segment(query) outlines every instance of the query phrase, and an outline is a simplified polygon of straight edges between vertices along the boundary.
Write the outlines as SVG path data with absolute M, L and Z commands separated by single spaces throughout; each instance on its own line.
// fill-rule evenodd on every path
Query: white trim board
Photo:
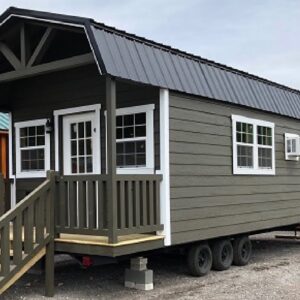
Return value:
M 164 176 L 161 183 L 160 196 L 161 222 L 164 226 L 164 229 L 162 233 L 165 237 L 164 242 L 166 247 L 167 246 L 171 245 L 171 230 L 170 207 L 170 162 L 169 139 L 169 90 L 165 89 L 160 89 L 160 165 L 161 171 L 156 173 L 160 173 Z
M 238 115 L 231 115 L 232 123 L 232 147 L 233 153 L 232 157 L 233 165 L 233 175 L 275 175 L 276 171 L 275 158 L 276 151 L 275 153 L 275 124 L 271 122 L 266 121 L 242 116 Z M 251 168 L 242 167 L 238 167 L 237 163 L 237 145 L 243 145 L 248 146 L 253 148 L 253 167 Z M 247 123 L 253 125 L 253 143 L 251 144 L 237 142 L 236 137 L 236 123 L 238 122 Z M 258 148 L 265 148 L 272 149 L 272 169 L 264 168 L 260 168 L 258 165 Z M 269 127 L 272 131 L 272 145 L 268 146 L 269 145 L 259 145 L 257 141 L 257 126 Z
M 21 160 L 20 151 L 21 153 L 20 144 L 20 129 L 25 127 L 46 125 L 47 121 L 47 119 L 35 119 L 37 120 L 32 120 L 20 122 L 16 122 L 14 125 L 16 130 L 15 131 L 15 137 L 16 145 L 15 143 L 16 159 L 16 178 L 41 178 L 46 177 L 47 171 L 48 170 L 50 170 L 50 134 L 45 131 L 45 145 L 40 147 L 44 147 L 44 171 L 21 171 Z
M 60 170 L 59 157 L 60 152 L 59 149 L 59 117 L 61 116 L 81 113 L 86 112 L 95 112 L 95 119 L 96 125 L 98 129 L 99 135 L 99 139 L 96 144 L 98 149 L 95 150 L 99 153 L 100 158 L 99 160 L 99 164 L 100 174 L 101 172 L 101 144 L 100 146 L 101 137 L 100 116 L 101 104 L 95 104 L 93 105 L 89 105 L 76 107 L 57 110 L 54 111 L 54 124 L 55 146 L 55 171 L 59 172 Z
M 147 105 L 142 105 L 126 107 L 116 109 L 116 116 L 142 113 L 146 113 L 146 167 L 131 167 L 117 168 L 117 174 L 154 174 L 155 166 L 155 152 L 154 147 L 155 149 L 154 140 L 154 114 L 155 104 L 145 104 Z M 105 109 L 104 113 L 105 117 L 106 143 L 106 158 L 107 156 L 107 119 L 106 117 L 107 113 Z M 130 141 L 133 139 L 122 139 L 122 141 Z M 106 171 L 107 169 L 107 158 L 106 160 Z M 116 139 L 116 143 L 121 140 Z M 135 140 L 139 140 L 136 137 Z

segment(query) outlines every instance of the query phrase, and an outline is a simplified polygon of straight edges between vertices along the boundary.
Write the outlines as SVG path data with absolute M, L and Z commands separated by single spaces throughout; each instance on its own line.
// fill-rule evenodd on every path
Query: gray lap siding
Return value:
M 300 121 L 268 113 L 260 112 L 223 103 L 174 93 L 170 93 L 170 179 L 172 244 L 175 244 L 246 232 L 256 231 L 281 226 L 294 224 L 300 222 L 300 163 L 292 161 L 285 161 L 284 144 L 284 133 L 300 133 Z M 268 121 L 275 123 L 275 137 L 276 175 L 233 175 L 232 158 L 232 114 Z
M 17 81 L 13 85 L 8 94 L 10 107 L 13 113 L 13 122 L 17 122 L 45 118 L 52 118 L 54 110 L 101 103 L 101 159 L 102 173 L 105 173 L 105 136 L 106 132 L 105 127 L 105 78 L 99 75 L 97 67 L 91 65 L 83 67 Z M 122 82 L 117 82 L 117 107 L 124 107 L 148 104 L 155 104 L 154 121 L 155 168 L 159 170 L 159 90 L 156 88 L 130 84 Z M 29 192 L 40 183 L 44 179 L 19 179 L 17 182 L 17 199 L 20 200 Z M 52 132 L 50 137 L 51 151 L 51 169 L 55 169 L 54 132 Z M 60 164 L 62 167 L 62 156 L 60 156 Z M 14 171 L 15 169 L 15 152 L 14 154 Z M 60 145 L 63 145 L 61 140 Z

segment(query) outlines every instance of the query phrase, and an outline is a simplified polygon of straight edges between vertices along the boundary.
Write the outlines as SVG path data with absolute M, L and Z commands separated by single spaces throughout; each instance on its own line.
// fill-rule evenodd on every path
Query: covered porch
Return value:
M 163 127 L 160 123 L 160 94 L 159 89 L 142 85 L 99 73 L 94 51 L 80 26 L 72 27 L 49 22 L 11 18 L 0 32 L 0 61 L 3 67 L 0 71 L 0 84 L 4 95 L 0 110 L 10 113 L 11 118 L 10 139 L 10 192 L 12 209 L 25 199 L 35 199 L 33 207 L 18 219 L 18 225 L 27 226 L 27 234 L 22 238 L 34 241 L 35 228 L 42 226 L 46 221 L 48 212 L 43 204 L 51 192 L 54 208 L 54 224 L 55 250 L 63 252 L 115 256 L 153 249 L 164 246 L 164 217 L 161 213 L 164 206 L 162 194 L 162 187 L 164 180 L 161 163 L 163 147 L 160 131 Z M 125 124 L 125 118 L 135 120 L 137 114 L 142 121 L 136 124 Z M 51 180 L 51 188 L 46 191 L 40 190 L 46 180 Z M 64 44 L 63 49 L 55 50 L 55 45 L 60 42 Z M 55 175 L 47 179 L 46 174 L 51 169 Z M 28 212 L 33 220 L 28 224 L 26 220 Z M 84 123 L 83 136 L 78 132 Z M 123 124 L 118 124 L 121 115 Z M 75 46 L 69 48 L 71 41 Z M 78 135 L 72 138 L 74 132 Z M 82 143 L 84 150 L 80 149 Z M 134 147 L 134 151 L 128 149 Z

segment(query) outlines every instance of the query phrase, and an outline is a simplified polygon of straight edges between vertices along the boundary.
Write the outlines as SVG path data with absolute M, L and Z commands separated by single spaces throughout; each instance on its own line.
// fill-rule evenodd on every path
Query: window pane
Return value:
M 124 126 L 132 126 L 134 124 L 133 121 L 134 115 L 125 115 L 124 117 L 123 115 L 124 121 Z
M 146 136 L 146 126 L 137 126 L 135 129 L 135 136 L 138 137 L 142 137 Z
M 71 139 L 76 139 L 77 135 L 77 124 L 73 123 L 75 124 L 71 124 Z
M 72 158 L 71 161 L 71 171 L 73 174 L 77 173 L 77 158 Z
M 137 141 L 136 138 L 146 137 L 146 113 L 140 113 L 134 114 L 121 116 L 117 116 L 116 119 L 117 126 L 116 133 L 118 141 L 117 144 L 117 166 L 120 167 L 145 166 L 146 162 L 146 141 Z M 130 139 L 130 141 L 122 142 L 121 139 Z
M 45 133 L 45 126 L 37 126 L 37 135 L 44 135 Z
M 238 167 L 245 167 L 252 168 L 253 166 L 253 147 L 249 146 L 244 146 L 238 145 L 237 148 L 237 163 Z
M 92 140 L 91 139 L 87 139 L 86 142 L 86 154 L 88 155 L 92 154 Z
M 125 166 L 134 166 L 135 164 L 135 155 L 133 154 L 131 155 L 125 155 Z
M 146 158 L 145 154 L 138 154 L 136 158 L 137 160 L 137 165 L 140 166 L 144 166 L 142 165 L 146 166 Z
M 140 142 L 136 142 L 136 152 L 141 153 L 145 153 L 145 148 L 146 146 L 145 141 L 138 141 Z
M 91 121 L 87 121 L 89 122 L 86 122 L 86 137 L 91 137 L 92 134 Z
M 80 140 L 78 141 L 79 145 L 79 155 L 84 155 L 85 154 L 84 147 L 84 140 Z
M 79 124 L 78 122 L 78 138 L 83 138 L 84 136 L 84 122 L 80 122 Z
M 259 146 L 258 151 L 258 164 L 260 168 L 266 168 L 271 169 L 272 167 L 272 149 L 266 148 L 260 148 Z
M 27 147 L 28 145 L 28 141 L 27 137 L 23 137 L 25 138 L 20 138 L 20 147 Z
M 27 129 L 29 128 L 21 128 L 20 131 L 20 136 L 23 137 L 29 135 L 27 133 Z
M 237 142 L 247 143 L 252 144 L 253 142 L 253 126 L 252 124 L 237 122 L 236 125 L 236 136 Z
M 85 173 L 85 159 L 84 157 L 80 157 L 79 160 L 79 173 Z
M 123 133 L 123 129 L 121 128 L 117 128 L 117 131 L 116 136 L 117 134 L 116 138 L 118 139 L 122 139 L 123 138 L 122 131 Z
M 37 139 L 37 144 L 38 146 L 43 145 L 45 145 L 45 137 L 43 136 L 38 136 Z
M 28 128 L 29 134 L 29 136 L 35 136 L 36 134 L 36 127 L 30 127 Z
M 89 173 L 93 172 L 93 171 L 92 156 L 91 158 L 90 156 L 86 158 L 86 172 Z
M 134 127 L 125 127 L 124 130 L 124 138 L 133 138 L 134 136 Z
M 146 113 L 138 113 L 140 114 L 135 114 L 135 124 L 146 124 Z
M 271 146 L 272 144 L 272 129 L 268 127 L 261 126 L 257 126 L 257 132 L 258 136 L 257 137 L 257 141 L 259 145 L 267 145 Z
M 71 141 L 71 154 L 72 156 L 77 155 L 77 142 L 75 141 Z
M 125 153 L 129 154 L 130 153 L 134 153 L 135 151 L 135 142 L 129 142 L 125 143 Z
M 117 143 L 117 150 L 116 148 L 117 154 L 119 154 L 124 153 L 124 149 L 123 151 L 124 147 L 124 143 Z
M 44 170 L 45 166 L 44 157 L 44 149 L 32 149 L 30 150 L 21 150 L 21 170 L 24 171 L 29 171 L 34 170 L 32 171 Z
M 121 116 L 117 116 L 116 121 L 116 125 L 119 127 L 123 126 L 123 122 L 122 124 L 123 117 Z
M 28 140 L 28 146 L 32 147 L 30 146 L 36 146 L 36 138 L 34 137 L 29 137 Z

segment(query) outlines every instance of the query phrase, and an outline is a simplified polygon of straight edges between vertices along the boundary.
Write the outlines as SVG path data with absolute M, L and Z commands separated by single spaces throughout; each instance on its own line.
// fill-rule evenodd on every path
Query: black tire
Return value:
M 212 264 L 212 253 L 210 248 L 208 244 L 205 243 L 191 246 L 188 252 L 187 257 L 187 261 L 189 270 L 191 275 L 194 276 L 200 277 L 201 276 L 205 276 L 211 270 Z
M 252 245 L 251 241 L 248 236 L 242 236 L 244 237 L 239 237 L 233 240 L 233 264 L 237 266 L 242 266 L 247 265 L 252 255 Z
M 233 249 L 231 241 L 229 239 L 225 239 L 223 240 L 219 240 L 213 243 L 212 248 L 213 263 L 212 266 L 214 270 L 221 271 L 229 269 L 232 264 L 233 260 Z

